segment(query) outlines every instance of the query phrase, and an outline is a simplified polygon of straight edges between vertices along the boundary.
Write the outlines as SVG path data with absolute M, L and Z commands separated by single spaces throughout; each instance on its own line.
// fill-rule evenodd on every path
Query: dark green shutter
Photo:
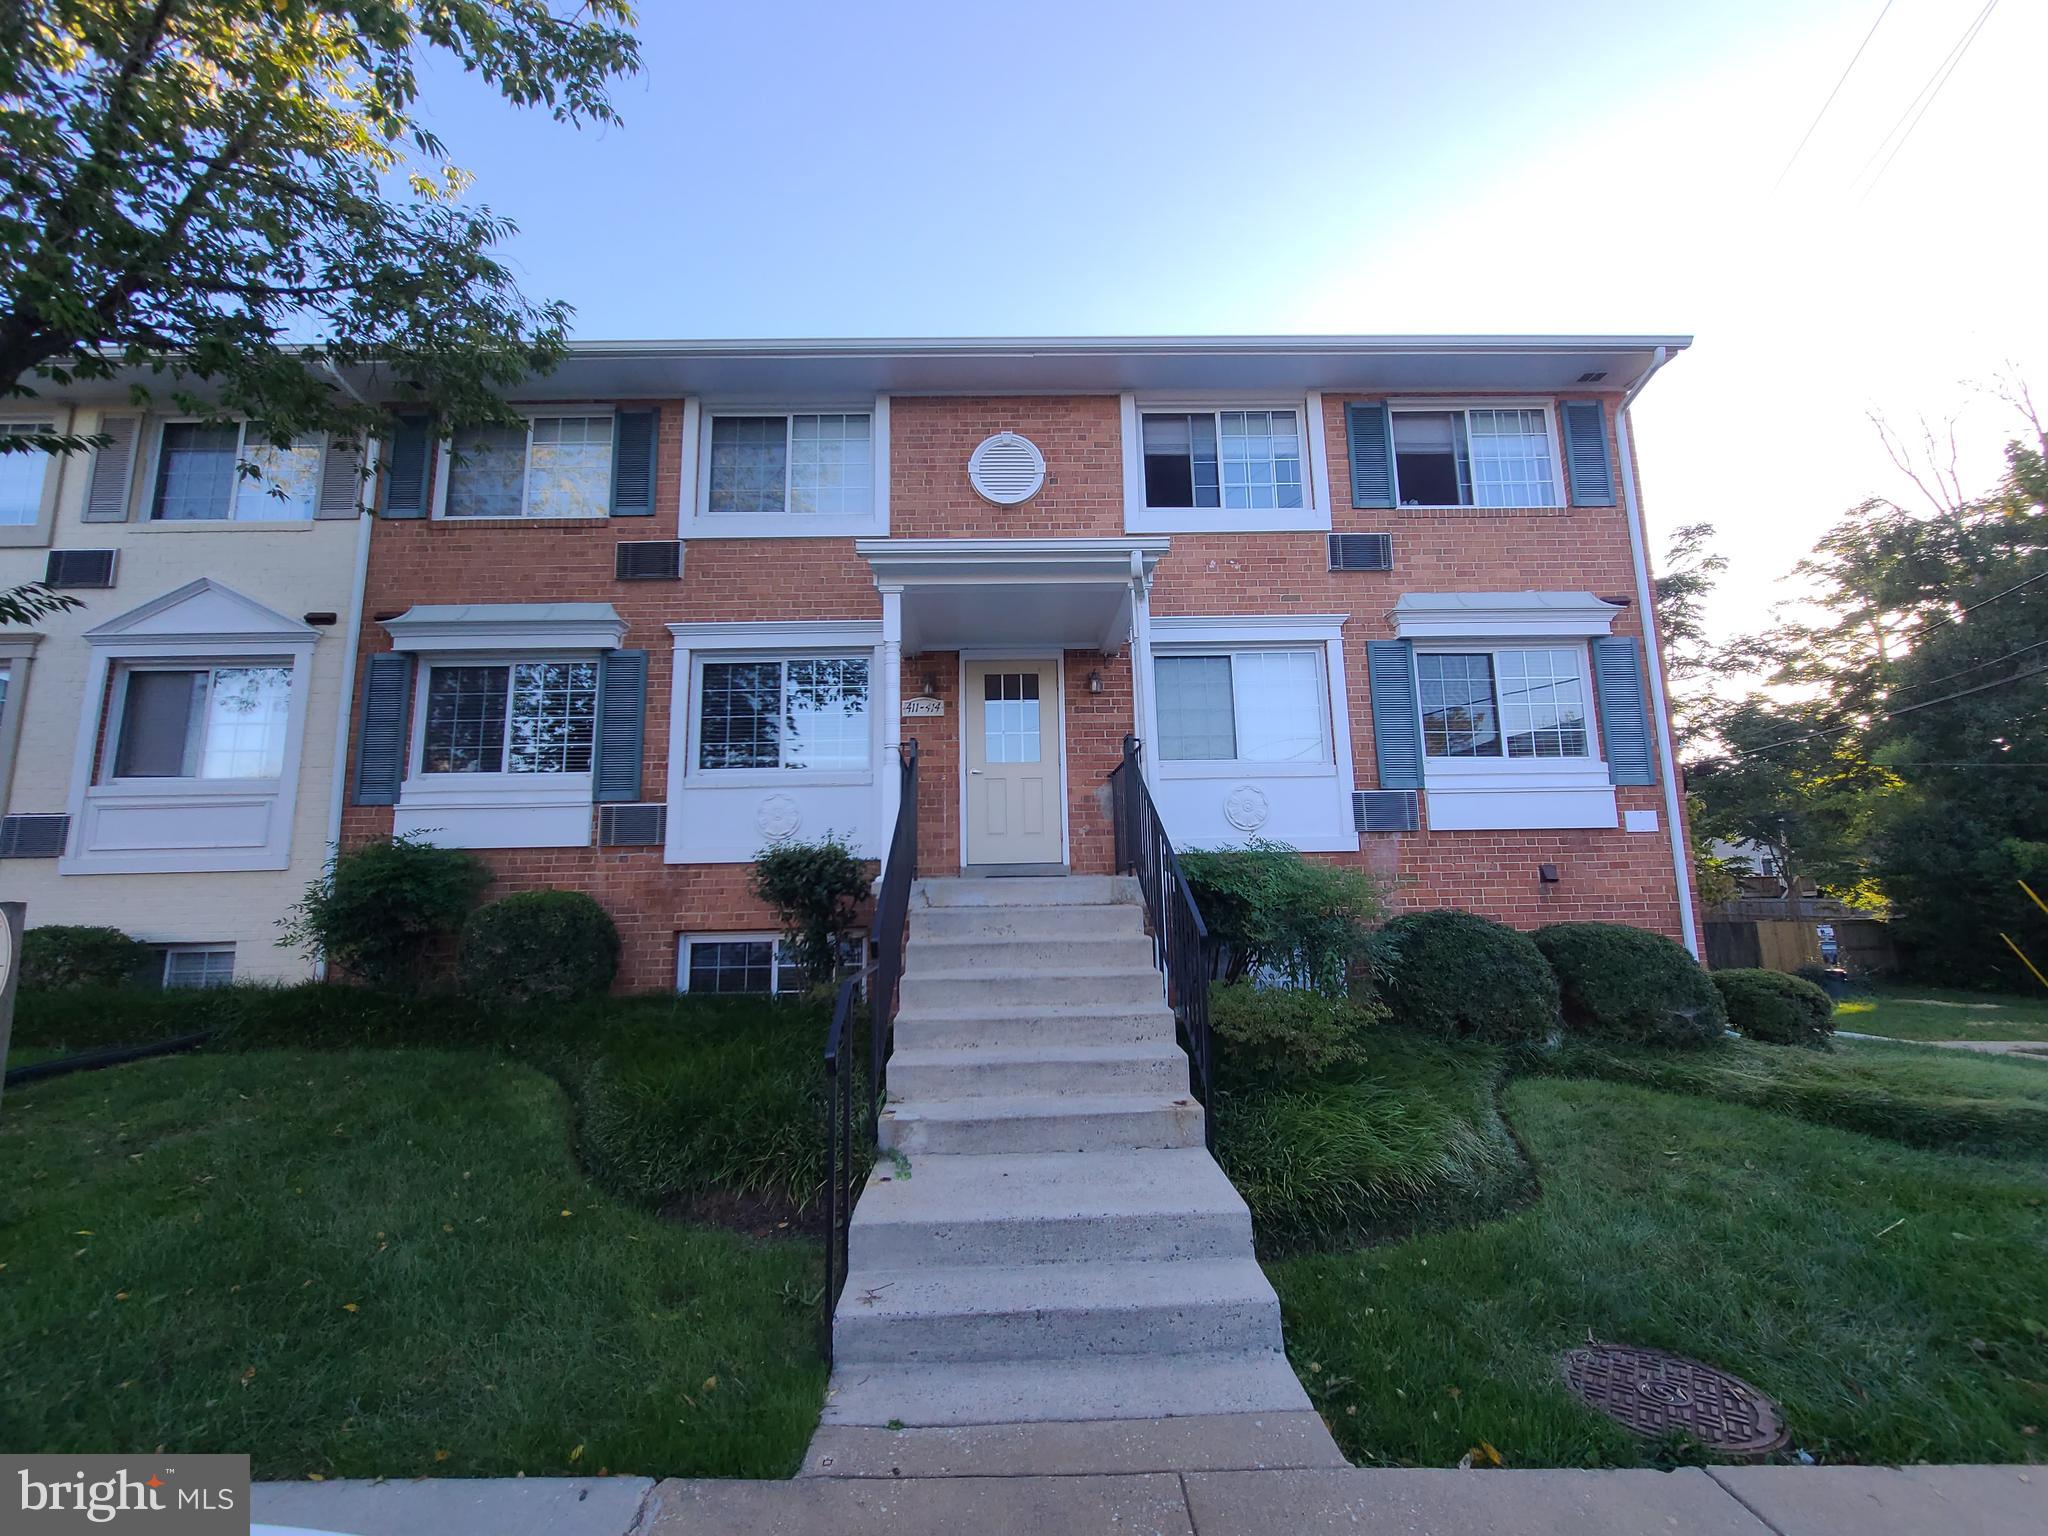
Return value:
M 1601 731 L 1612 784 L 1649 786 L 1656 783 L 1656 753 L 1646 695 L 1642 655 L 1637 639 L 1627 636 L 1606 636 L 1592 640 L 1593 673 Z
M 1390 507 L 1394 505 L 1395 484 L 1389 411 L 1383 402 L 1351 402 L 1346 405 L 1345 413 L 1351 487 L 1352 507 Z
M 621 410 L 615 417 L 611 516 L 651 516 L 654 510 L 656 412 L 652 410 Z
M 637 801 L 640 796 L 646 708 L 647 655 L 646 650 L 613 650 L 601 658 L 593 776 L 594 799 L 600 802 Z
M 1577 506 L 1613 506 L 1615 502 L 1614 476 L 1607 435 L 1604 406 L 1597 400 L 1565 401 L 1562 406 L 1566 460 L 1570 478 L 1571 504 Z
M 1423 756 L 1412 642 L 1406 640 L 1368 641 L 1366 649 L 1379 789 L 1418 789 L 1423 787 Z
M 386 652 L 371 655 L 366 662 L 353 803 L 361 805 L 396 805 L 407 759 L 407 724 L 413 675 L 413 659 L 407 654 Z
M 408 415 L 396 417 L 388 441 L 388 460 L 385 467 L 385 501 L 382 515 L 387 518 L 416 519 L 426 516 L 432 457 L 432 421 L 426 415 Z

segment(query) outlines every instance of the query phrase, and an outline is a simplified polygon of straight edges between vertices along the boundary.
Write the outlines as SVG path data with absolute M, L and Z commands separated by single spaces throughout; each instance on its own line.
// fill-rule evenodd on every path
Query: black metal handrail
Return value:
M 877 896 L 873 930 L 873 958 L 859 972 L 843 979 L 837 992 L 824 1053 L 827 1098 L 826 1135 L 824 1348 L 830 1360 L 833 1314 L 846 1277 L 851 1216 L 866 1158 L 860 1152 L 873 1144 L 883 1098 L 904 957 L 910 890 L 917 868 L 917 817 L 918 745 L 914 739 L 903 743 L 900 764 L 900 797 L 887 860 Z M 857 1074 L 848 1052 L 856 1005 L 865 988 L 869 1022 L 866 1070 Z
M 1141 743 L 1133 736 L 1124 737 L 1122 762 L 1110 774 L 1116 869 L 1138 878 L 1158 964 L 1165 976 L 1167 995 L 1189 1058 L 1194 1094 L 1204 1107 L 1204 1142 L 1214 1149 L 1214 1116 L 1211 1101 L 1213 1055 L 1209 1016 L 1209 986 L 1213 960 L 1207 928 L 1142 774 L 1139 757 Z

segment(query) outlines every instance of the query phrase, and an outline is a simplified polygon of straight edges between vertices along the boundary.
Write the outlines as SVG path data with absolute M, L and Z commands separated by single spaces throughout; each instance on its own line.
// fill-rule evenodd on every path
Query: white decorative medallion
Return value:
M 1231 791 L 1224 804 L 1224 813 L 1228 821 L 1236 828 L 1247 833 L 1254 832 L 1265 824 L 1270 815 L 1270 803 L 1265 793 L 1255 785 L 1241 784 Z
M 789 795 L 777 793 L 763 798 L 758 804 L 755 818 L 758 831 L 771 842 L 778 842 L 788 839 L 797 831 L 801 823 L 801 812 L 797 801 Z
M 1006 430 L 989 437 L 979 444 L 970 456 L 968 468 L 970 483 L 983 498 L 998 505 L 1013 505 L 1026 501 L 1043 487 L 1046 470 L 1043 454 L 1031 440 Z

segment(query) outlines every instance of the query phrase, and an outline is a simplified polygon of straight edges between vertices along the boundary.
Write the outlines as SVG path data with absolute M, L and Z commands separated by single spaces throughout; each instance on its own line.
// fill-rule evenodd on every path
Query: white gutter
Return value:
M 349 744 L 354 714 L 355 688 L 366 587 L 367 568 L 374 514 L 366 505 L 359 516 L 349 602 L 344 622 L 345 659 L 340 681 L 326 845 L 329 858 L 339 852 L 345 796 Z M 365 439 L 364 478 L 360 494 L 367 500 L 374 485 L 380 444 L 375 438 Z M 359 403 L 367 403 L 331 363 L 326 368 L 340 386 Z M 323 953 L 315 965 L 315 979 L 326 981 L 329 965 Z
M 1616 433 L 1622 472 L 1622 485 L 1645 649 L 1648 682 L 1664 767 L 1662 778 L 1664 807 L 1679 902 L 1682 940 L 1695 959 L 1701 958 L 1684 829 L 1680 775 L 1671 723 L 1654 604 L 1654 589 L 1646 547 L 1646 533 L 1636 487 L 1636 463 L 1628 421 L 1629 408 L 1657 371 L 1669 360 L 1669 348 L 1659 344 L 1650 365 L 1621 398 L 1616 414 Z

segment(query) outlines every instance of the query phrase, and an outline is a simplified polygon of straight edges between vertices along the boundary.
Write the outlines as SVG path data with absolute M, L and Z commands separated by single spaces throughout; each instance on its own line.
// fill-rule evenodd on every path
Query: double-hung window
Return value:
M 426 683 L 420 766 L 423 774 L 589 774 L 592 763 L 599 668 L 594 660 L 432 665 Z
M 322 465 L 322 448 L 319 439 L 279 447 L 247 422 L 167 421 L 159 428 L 147 502 L 149 520 L 161 522 L 304 520 L 314 516 Z M 245 464 L 258 472 L 253 475 L 243 472 Z
M 870 665 L 866 657 L 789 657 L 704 661 L 699 676 L 696 763 L 698 770 L 766 770 L 855 771 L 868 769 L 871 759 L 869 711 Z
M 1585 760 L 1593 755 L 1585 661 L 1583 648 L 1545 647 L 1418 653 L 1415 658 L 1425 756 L 1432 759 Z
M 150 779 L 273 780 L 282 777 L 289 719 L 292 667 L 282 664 L 238 664 L 203 667 L 133 666 L 123 669 L 118 685 L 119 711 L 109 778 L 113 781 Z
M 519 424 L 482 426 L 457 430 L 448 441 L 441 514 L 444 519 L 597 518 L 609 514 L 612 493 L 615 417 L 607 413 L 535 415 Z
M 40 521 L 51 457 L 41 449 L 24 448 L 19 451 L 0 452 L 0 527 L 32 527 Z M 54 423 L 48 419 L 0 421 L 0 438 L 21 438 L 32 434 L 54 432 Z
M 819 518 L 823 519 L 866 518 L 874 513 L 874 419 L 867 411 L 762 415 L 715 415 L 709 423 L 706 516 Z
M 1303 443 L 1300 413 L 1291 408 L 1141 413 L 1145 502 L 1147 508 L 1298 509 L 1304 505 Z
M 1546 507 L 1560 504 L 1553 436 L 1548 412 L 1540 407 L 1472 407 L 1445 409 L 1395 409 L 1390 416 L 1398 503 L 1405 506 Z
M 1330 753 L 1323 675 L 1324 660 L 1321 648 L 1237 649 L 1207 654 L 1161 654 L 1154 660 L 1161 761 L 1187 762 L 1327 763 Z

